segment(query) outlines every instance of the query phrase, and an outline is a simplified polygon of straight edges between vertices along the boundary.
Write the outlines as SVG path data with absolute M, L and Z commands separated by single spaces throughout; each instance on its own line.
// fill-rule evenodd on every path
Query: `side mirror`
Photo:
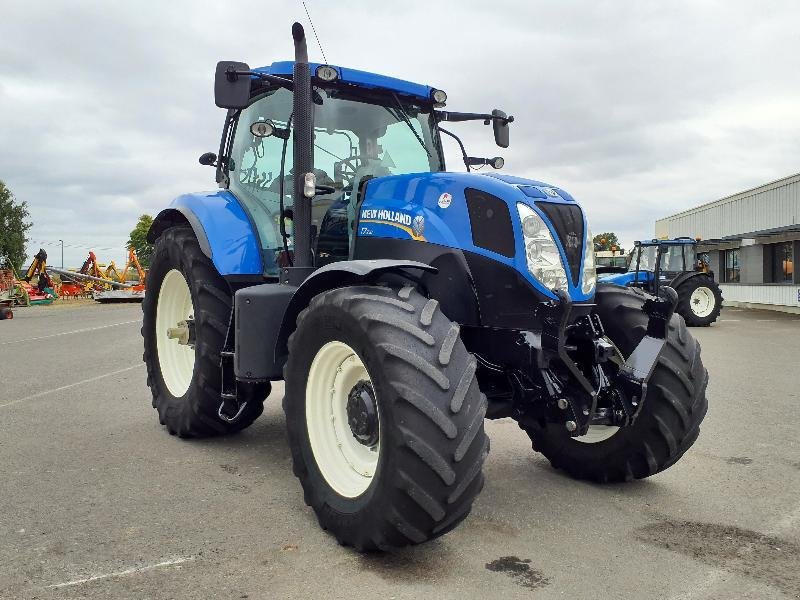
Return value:
M 211 152 L 206 152 L 199 157 L 199 164 L 206 166 L 215 166 L 217 157 L 215 153 Z
M 249 67 L 246 63 L 231 61 L 219 61 L 217 65 L 215 75 L 215 103 L 218 107 L 228 109 L 239 109 L 244 108 L 249 104 L 251 79 L 249 75 L 236 74 L 237 72 L 250 71 Z
M 498 109 L 492 110 L 492 116 L 501 118 L 492 119 L 494 136 L 497 145 L 502 148 L 507 148 L 509 145 L 509 128 L 508 123 L 513 121 L 513 117 L 507 118 L 506 113 Z

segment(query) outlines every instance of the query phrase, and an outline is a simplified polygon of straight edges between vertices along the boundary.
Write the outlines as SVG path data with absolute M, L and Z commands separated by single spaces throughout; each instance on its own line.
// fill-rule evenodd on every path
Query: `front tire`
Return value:
M 699 275 L 692 277 L 679 286 L 676 291 L 679 298 L 676 312 L 682 316 L 688 326 L 709 326 L 716 321 L 720 314 L 723 300 L 721 291 L 719 286 L 713 278 L 706 275 Z
M 469 514 L 473 501 L 483 487 L 482 466 L 490 447 L 484 429 L 486 402 L 475 379 L 476 361 L 463 347 L 458 328 L 441 313 L 435 300 L 427 300 L 410 286 L 398 291 L 386 287 L 360 286 L 332 290 L 316 296 L 298 318 L 296 330 L 289 339 L 289 357 L 285 370 L 286 393 L 284 407 L 295 475 L 301 480 L 306 503 L 313 508 L 322 527 L 334 534 L 339 542 L 362 551 L 394 548 L 423 542 L 450 531 Z M 375 409 L 352 414 L 347 407 L 354 393 L 358 399 L 367 387 Z M 359 430 L 359 423 L 370 423 Z
M 579 438 L 570 437 L 562 424 L 550 423 L 543 427 L 535 422 L 519 424 L 529 434 L 534 449 L 544 454 L 555 468 L 563 470 L 574 478 L 591 480 L 602 483 L 626 481 L 647 477 L 664 470 L 678 461 L 697 439 L 700 425 L 707 411 L 706 389 L 709 377 L 700 357 L 700 346 L 689 332 L 682 317 L 674 314 L 669 324 L 666 344 L 660 355 L 650 381 L 642 410 L 633 425 L 626 427 L 591 427 L 588 434 Z M 647 295 L 641 290 L 610 285 L 599 285 L 596 294 L 597 309 L 607 335 L 627 358 L 646 333 L 648 316 L 641 310 Z
M 147 383 L 151 390 L 154 408 L 158 411 L 160 423 L 172 434 L 182 437 L 203 437 L 231 433 L 248 427 L 263 412 L 263 401 L 269 393 L 269 383 L 259 385 L 240 418 L 232 424 L 219 418 L 218 411 L 221 401 L 221 382 L 220 353 L 224 344 L 231 312 L 232 300 L 228 285 L 202 251 L 190 227 L 173 227 L 156 240 L 148 281 L 148 289 L 142 304 L 143 316 L 144 360 L 147 367 Z M 188 319 L 194 323 L 193 347 L 168 336 L 167 330 Z

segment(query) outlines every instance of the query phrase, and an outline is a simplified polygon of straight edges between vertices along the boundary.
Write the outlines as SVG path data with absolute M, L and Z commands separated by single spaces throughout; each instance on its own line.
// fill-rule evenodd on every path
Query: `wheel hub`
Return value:
M 368 447 L 374 446 L 378 440 L 378 417 L 374 391 L 370 383 L 366 381 L 359 381 L 349 392 L 346 408 L 348 423 L 355 439 L 360 443 Z
M 194 347 L 195 343 L 195 324 L 193 319 L 190 316 L 189 318 L 178 322 L 176 327 L 171 327 L 167 329 L 167 338 L 177 340 L 178 344 Z

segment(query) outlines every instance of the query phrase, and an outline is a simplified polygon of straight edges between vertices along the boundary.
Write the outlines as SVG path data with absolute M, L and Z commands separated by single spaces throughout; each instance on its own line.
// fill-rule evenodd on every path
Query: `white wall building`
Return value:
M 722 289 L 725 305 L 765 308 L 800 313 L 800 273 L 794 268 L 800 257 L 800 173 L 655 221 L 655 234 L 656 238 L 673 238 L 679 236 L 699 237 L 698 252 L 707 253 L 707 259 Z

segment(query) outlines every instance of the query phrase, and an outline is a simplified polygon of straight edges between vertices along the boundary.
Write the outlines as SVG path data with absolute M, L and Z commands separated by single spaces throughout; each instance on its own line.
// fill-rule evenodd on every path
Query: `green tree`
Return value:
M 148 242 L 146 238 L 153 221 L 152 215 L 144 214 L 139 217 L 138 222 L 130 234 L 130 237 L 127 243 L 127 248 L 132 248 L 135 250 L 142 267 L 146 269 L 150 267 L 153 251 L 153 245 Z
M 26 258 L 26 244 L 28 240 L 26 233 L 32 225 L 28 220 L 30 216 L 25 201 L 16 201 L 15 196 L 0 179 L 0 267 L 10 265 L 19 272 L 22 268 Z
M 616 234 L 612 232 L 604 232 L 594 236 L 593 240 L 596 251 L 622 250 Z

